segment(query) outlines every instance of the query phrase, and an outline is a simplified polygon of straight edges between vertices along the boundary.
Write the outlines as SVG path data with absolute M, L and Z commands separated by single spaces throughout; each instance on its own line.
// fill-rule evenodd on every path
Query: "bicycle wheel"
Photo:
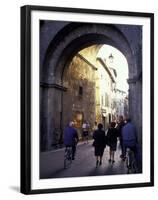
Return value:
M 127 170 L 127 174 L 130 174 L 131 168 L 131 150 L 129 149 L 127 149 L 126 156 L 126 164 Z
M 71 147 L 67 147 L 65 150 L 64 161 L 64 169 L 65 169 L 71 166 L 72 160 L 72 148 Z
M 126 162 L 127 170 L 127 174 L 132 174 L 137 172 L 137 166 L 135 156 L 133 151 L 129 149 L 127 151 Z
M 126 161 L 127 173 L 128 175 L 130 173 L 129 160 L 129 156 L 126 156 Z
M 136 160 L 133 152 L 132 156 L 131 169 L 131 173 L 137 173 L 137 165 Z

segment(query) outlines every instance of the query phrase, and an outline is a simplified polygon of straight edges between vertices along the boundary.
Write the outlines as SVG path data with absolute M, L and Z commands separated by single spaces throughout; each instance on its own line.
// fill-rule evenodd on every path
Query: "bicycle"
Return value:
M 64 160 L 64 169 L 69 168 L 67 167 L 71 167 L 72 159 L 72 147 L 71 146 L 67 146 L 65 149 Z
M 130 174 L 137 173 L 137 164 L 135 156 L 133 151 L 129 148 L 127 148 L 126 151 L 126 160 L 127 174 Z

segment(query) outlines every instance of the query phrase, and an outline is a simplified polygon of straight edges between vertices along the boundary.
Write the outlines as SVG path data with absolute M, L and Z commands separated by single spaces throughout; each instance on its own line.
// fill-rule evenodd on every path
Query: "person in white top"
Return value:
M 88 143 L 89 133 L 89 123 L 85 121 L 82 126 L 82 140 L 86 143 Z

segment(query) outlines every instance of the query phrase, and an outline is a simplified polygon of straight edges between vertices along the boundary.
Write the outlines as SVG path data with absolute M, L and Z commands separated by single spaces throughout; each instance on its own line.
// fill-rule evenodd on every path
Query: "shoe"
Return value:
M 72 159 L 73 160 L 75 160 L 74 156 Z
M 116 161 L 114 160 L 111 162 L 114 163 Z
M 111 162 L 111 159 L 107 160 L 110 162 Z

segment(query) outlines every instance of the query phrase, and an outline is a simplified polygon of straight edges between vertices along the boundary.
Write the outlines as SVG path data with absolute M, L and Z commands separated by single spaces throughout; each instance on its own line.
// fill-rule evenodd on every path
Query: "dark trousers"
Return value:
M 72 145 L 72 158 L 76 157 L 75 156 L 76 150 L 76 145 Z
M 138 150 L 137 152 L 137 146 L 136 145 L 132 146 L 131 146 L 124 144 L 124 148 L 123 146 L 124 151 L 124 155 L 126 155 L 127 148 L 129 148 L 132 152 L 133 150 L 134 156 L 137 164 L 138 166 L 138 152 L 137 154 Z
M 137 154 L 137 147 L 135 146 L 130 146 L 132 147 L 128 146 L 125 145 L 124 148 L 124 155 L 126 155 L 126 151 L 128 147 L 131 151 L 132 151 L 134 152 L 135 158 Z
M 66 147 L 72 147 L 72 158 L 76 157 L 75 156 L 76 150 L 76 144 L 74 145 L 66 145 Z

